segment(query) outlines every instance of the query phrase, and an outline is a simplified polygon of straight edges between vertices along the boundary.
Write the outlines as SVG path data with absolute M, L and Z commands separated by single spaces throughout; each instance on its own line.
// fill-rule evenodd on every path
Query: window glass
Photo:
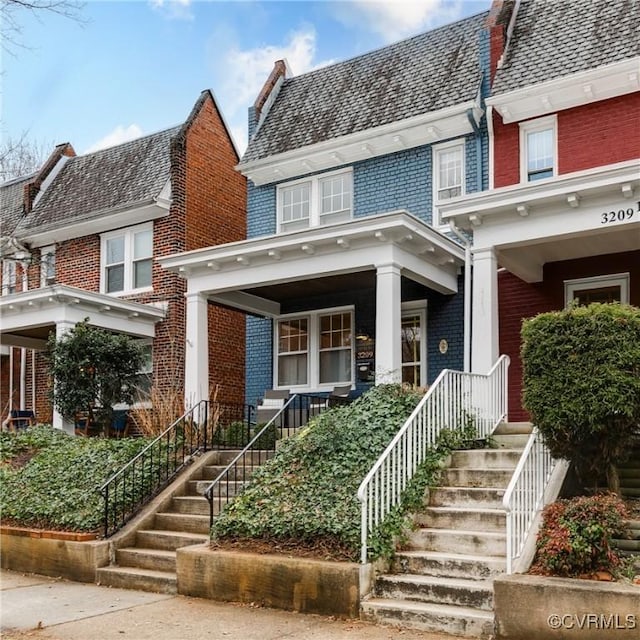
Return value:
M 546 129 L 544 130 L 529 132 L 526 137 L 527 143 L 527 170 L 528 180 L 531 181 L 553 176 L 553 162 L 554 152 L 553 129 Z
M 278 385 L 283 386 L 307 385 L 308 322 L 307 317 L 289 320 L 278 322 Z
M 143 346 L 144 356 L 144 360 L 143 364 L 135 378 L 134 387 L 135 391 L 134 395 L 136 401 L 144 401 L 149 400 L 151 392 L 152 382 L 153 377 L 152 374 L 153 369 L 152 360 L 152 347 L 149 343 Z
M 349 210 L 351 207 L 351 174 L 347 175 L 342 174 L 320 181 L 320 211 L 321 215 Z
M 282 222 L 284 223 L 302 220 L 309 218 L 310 184 L 304 183 L 284 189 L 282 193 Z
M 320 346 L 319 369 L 319 383 L 331 383 L 346 382 L 351 380 L 351 344 L 352 340 L 351 331 L 351 312 L 320 316 Z
M 124 254 L 125 250 L 124 245 L 124 236 L 117 237 L 108 239 L 106 245 L 106 263 L 109 265 L 122 262 L 124 261 Z
M 107 276 L 106 281 L 106 287 L 107 293 L 123 291 L 124 289 L 124 264 L 111 267 L 107 267 L 106 272 Z
M 577 301 L 579 305 L 586 306 L 593 303 L 608 303 L 621 302 L 622 298 L 621 285 L 608 286 L 591 288 L 577 289 L 573 289 L 573 299 Z
M 133 255 L 134 259 L 147 258 L 152 256 L 152 230 L 146 230 L 134 234 L 134 253 Z
M 48 286 L 55 283 L 55 273 L 56 269 L 55 250 L 53 247 L 49 247 L 42 255 L 41 260 L 41 278 L 43 286 Z
M 152 283 L 152 261 L 148 259 L 135 262 L 133 266 L 134 270 L 134 277 L 133 288 L 149 287 Z
M 419 313 L 415 315 L 407 315 L 402 318 L 401 331 L 402 367 L 402 382 L 412 385 L 420 385 L 421 351 L 421 318 Z

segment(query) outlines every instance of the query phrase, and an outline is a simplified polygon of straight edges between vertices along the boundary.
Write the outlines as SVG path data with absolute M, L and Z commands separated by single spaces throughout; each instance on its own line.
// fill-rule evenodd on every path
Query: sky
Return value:
M 17 45 L 1 47 L 0 136 L 14 141 L 24 136 L 31 144 L 52 149 L 55 144 L 70 142 L 78 154 L 87 153 L 177 125 L 185 121 L 202 90 L 211 88 L 241 154 L 247 143 L 247 112 L 277 60 L 286 58 L 294 76 L 349 58 L 490 8 L 491 0 L 308 0 L 87 0 L 79 12 L 80 22 L 47 12 L 15 11 L 14 16 L 20 27 Z

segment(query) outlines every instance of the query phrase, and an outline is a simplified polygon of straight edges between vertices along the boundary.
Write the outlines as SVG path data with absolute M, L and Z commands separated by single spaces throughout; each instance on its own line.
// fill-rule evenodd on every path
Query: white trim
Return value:
M 151 279 L 153 283 L 153 265 L 154 231 L 152 221 L 142 224 L 101 234 L 100 239 L 100 292 L 106 294 L 118 297 L 119 296 L 148 292 L 153 290 L 153 285 L 135 288 L 133 286 L 134 272 L 133 268 L 134 260 L 134 235 L 144 232 L 151 232 L 151 255 L 147 258 L 151 264 Z M 123 290 L 107 292 L 106 264 L 107 246 L 108 240 L 123 237 L 124 248 L 123 265 L 124 270 L 123 279 Z
M 553 142 L 552 177 L 539 179 L 541 180 L 550 180 L 558 175 L 558 144 L 557 115 L 555 115 L 519 123 L 519 146 L 520 168 L 520 183 L 526 183 L 535 182 L 538 180 L 529 180 L 528 159 L 528 149 L 527 136 L 530 134 L 550 130 L 552 131 Z
M 455 198 L 463 197 L 466 193 L 466 138 L 457 138 L 431 147 L 432 151 L 432 221 L 434 228 L 439 230 L 448 229 L 448 223 L 443 223 L 440 217 L 439 206 L 443 203 Z M 438 194 L 440 190 L 439 170 L 440 168 L 440 156 L 441 152 L 453 149 L 460 148 L 461 152 L 461 167 L 462 171 L 461 182 L 461 191 L 460 195 L 449 198 L 439 199 Z
M 428 303 L 426 299 L 420 300 L 408 301 L 401 303 L 401 319 L 419 314 L 420 320 L 420 327 L 421 331 L 420 342 L 420 377 L 419 386 L 427 386 L 427 379 L 428 371 L 427 362 L 427 344 L 428 340 L 427 331 L 427 321 Z M 403 366 L 401 361 L 401 367 Z
M 352 304 L 336 307 L 331 307 L 281 315 L 273 320 L 273 329 L 272 333 L 273 339 L 273 389 L 289 389 L 296 391 L 308 393 L 313 392 L 329 392 L 338 384 L 350 384 L 353 389 L 355 378 L 355 308 Z M 346 381 L 336 381 L 324 383 L 319 383 L 320 351 L 320 327 L 319 320 L 321 316 L 333 315 L 346 312 L 350 313 L 351 321 L 351 379 Z M 297 319 L 307 319 L 308 342 L 307 347 L 307 385 L 278 385 L 278 358 L 279 354 L 278 345 L 279 335 L 278 326 L 281 321 L 292 320 Z
M 582 290 L 604 288 L 612 286 L 619 286 L 621 298 L 620 301 L 623 304 L 629 304 L 629 293 L 630 273 L 622 273 L 567 280 L 564 281 L 565 303 L 566 307 L 574 300 L 576 292 Z
M 488 188 L 491 192 L 494 188 L 495 152 L 494 128 L 493 121 L 493 111 L 494 107 L 488 105 L 486 115 L 487 119 L 488 137 L 488 173 L 489 181 Z

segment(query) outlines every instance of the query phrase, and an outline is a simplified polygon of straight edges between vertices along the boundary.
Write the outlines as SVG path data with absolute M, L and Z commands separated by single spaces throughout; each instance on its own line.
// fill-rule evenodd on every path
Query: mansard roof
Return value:
M 478 39 L 488 13 L 485 12 L 354 58 L 285 80 L 263 123 L 250 141 L 241 163 L 246 163 L 307 146 L 425 114 L 476 99 L 482 78 Z
M 602 2 L 571 0 L 563 2 L 553 2 L 549 0 L 522 0 L 516 18 L 515 27 L 502 68 L 497 71 L 492 93 L 496 95 L 614 63 L 640 55 L 640 2 L 636 0 L 609 0 Z
M 15 229 L 23 216 L 24 187 L 37 173 L 33 173 L 28 175 L 9 180 L 0 184 L 0 236 L 5 237 L 12 236 Z
M 33 208 L 24 218 L 18 227 L 21 232 L 43 227 L 49 227 L 92 218 L 94 214 L 150 202 L 159 195 L 170 176 L 170 145 L 172 138 L 181 130 L 178 126 L 109 148 L 69 159 Z

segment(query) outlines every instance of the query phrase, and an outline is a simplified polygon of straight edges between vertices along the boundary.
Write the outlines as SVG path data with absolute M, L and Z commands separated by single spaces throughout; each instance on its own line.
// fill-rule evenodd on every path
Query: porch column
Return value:
M 473 252 L 472 335 L 472 355 L 471 370 L 476 373 L 487 373 L 496 361 L 499 355 L 497 261 L 494 248 L 479 249 Z
M 209 396 L 208 361 L 209 357 L 208 348 L 208 332 L 207 297 L 199 293 L 188 293 L 186 297 L 186 336 L 185 369 L 185 408 L 193 407 L 202 400 L 207 400 Z
M 62 430 L 72 435 L 75 435 L 74 423 L 64 417 L 59 413 L 54 405 L 52 408 L 52 424 L 53 428 Z M 59 340 L 76 325 L 72 322 L 64 321 L 56 323 L 56 340 Z M 35 412 L 35 407 L 33 409 Z
M 388 264 L 377 266 L 376 277 L 376 304 L 375 383 L 380 384 L 402 381 L 401 363 L 401 270 L 396 264 Z

